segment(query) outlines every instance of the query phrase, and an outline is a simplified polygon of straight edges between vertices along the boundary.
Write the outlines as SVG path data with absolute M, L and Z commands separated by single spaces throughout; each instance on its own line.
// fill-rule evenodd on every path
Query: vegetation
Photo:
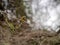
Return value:
M 46 30 L 31 30 L 31 28 L 29 27 L 29 25 L 26 23 L 26 21 L 28 17 L 27 16 L 25 12 L 25 6 L 23 5 L 23 0 L 12 0 L 13 3 L 11 3 L 13 7 L 15 7 L 15 10 L 16 12 L 15 13 L 16 13 L 16 16 L 17 18 L 14 20 L 12 19 L 12 20 L 10 20 L 7 18 L 7 14 L 6 13 L 2 12 L 3 13 L 3 16 L 0 16 L 0 45 L 60 45 L 60 34 L 56 35 L 56 33 L 52 33 Z M 0 15 L 2 15 L 1 13 Z M 2 19 L 2 17 L 4 18 Z M 2 19 L 2 20 L 1 20 Z M 12 20 L 13 20 L 13 21 Z M 11 33 L 12 32 L 12 33 Z

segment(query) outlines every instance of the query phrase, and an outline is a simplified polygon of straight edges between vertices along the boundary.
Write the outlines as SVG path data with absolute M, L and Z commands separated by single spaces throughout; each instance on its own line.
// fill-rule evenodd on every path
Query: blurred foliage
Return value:
M 26 23 L 27 19 L 28 18 L 25 11 L 25 6 L 24 7 L 23 0 L 9 0 L 8 4 L 9 3 L 9 5 L 8 7 L 7 10 L 3 11 L 1 10 L 0 13 L 2 13 L 2 14 L 0 14 L 0 16 L 1 18 L 0 18 L 0 21 L 1 21 L 0 26 L 2 25 L 3 28 L 6 28 L 6 29 L 9 28 L 9 29 L 11 32 L 15 32 L 17 30 L 21 31 L 21 30 L 26 29 L 30 26 Z M 4 19 L 4 23 L 5 23 L 5 25 L 2 23 L 1 19 Z M 13 16 L 12 15 L 17 16 L 17 18 L 12 18 Z M 11 17 L 10 17 L 11 19 L 10 20 L 8 16 L 11 15 Z M 8 11 L 12 11 L 12 12 L 8 12 Z M 1 15 L 3 15 L 3 18 L 2 17 Z M 13 11 L 12 10 L 13 10 Z M 11 14 L 12 13 L 12 14 Z M 4 26 L 4 27 L 3 26 Z
M 31 39 L 28 41 L 29 45 L 40 45 L 38 44 L 40 43 L 35 40 Z
M 23 3 L 23 0 L 15 0 L 14 4 L 16 8 L 16 14 L 18 18 L 19 14 L 22 18 L 22 16 L 26 16 L 27 18 L 25 11 L 25 7 Z
M 60 45 L 60 38 L 58 37 L 54 37 L 50 39 L 50 45 Z
M 15 9 L 15 13 L 16 11 L 15 15 L 16 13 L 17 19 L 16 18 L 15 22 L 11 22 L 5 17 L 7 19 L 5 20 L 8 25 L 9 26 L 11 30 L 19 29 L 20 30 L 21 25 L 25 22 L 27 21 L 27 16 L 25 12 L 25 7 L 23 3 L 23 0 L 10 0 L 10 5 L 11 3 L 12 7 L 16 8 Z M 15 25 L 14 27 L 14 23 L 16 23 Z M 19 22 L 20 23 L 17 22 L 18 20 Z M 13 19 L 12 18 L 12 20 L 13 20 Z M 10 6 L 10 7 L 11 7 L 11 6 Z
M 7 17 L 5 20 L 8 25 L 8 26 L 13 32 L 15 29 L 15 28 L 13 24 L 14 23 L 8 22 L 8 21 Z

